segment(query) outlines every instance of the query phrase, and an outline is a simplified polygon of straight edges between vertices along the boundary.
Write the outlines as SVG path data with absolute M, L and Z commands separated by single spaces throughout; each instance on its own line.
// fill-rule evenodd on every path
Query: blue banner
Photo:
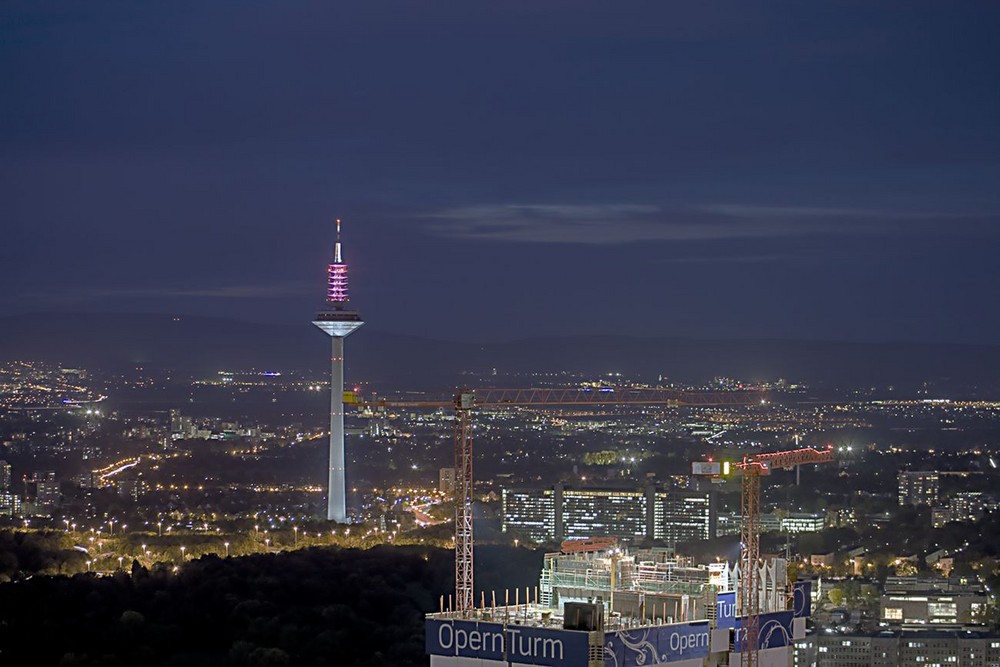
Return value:
M 811 581 L 796 581 L 793 585 L 793 610 L 795 618 L 811 616 Z
M 543 628 L 475 621 L 426 619 L 425 624 L 425 648 L 428 655 L 457 656 L 554 667 L 566 664 L 586 664 L 588 653 L 588 632 Z
M 709 656 L 709 621 L 696 622 L 659 626 L 605 633 L 604 644 L 605 667 L 642 667 L 646 665 L 696 659 L 703 659 Z
M 793 611 L 787 611 L 768 613 L 760 615 L 760 629 L 758 639 L 758 650 L 792 646 L 792 627 Z M 735 651 L 743 652 L 745 643 L 744 618 L 737 618 L 736 630 Z
M 735 627 L 738 614 L 736 603 L 736 592 L 717 593 L 716 611 L 717 627 L 721 629 L 726 629 Z

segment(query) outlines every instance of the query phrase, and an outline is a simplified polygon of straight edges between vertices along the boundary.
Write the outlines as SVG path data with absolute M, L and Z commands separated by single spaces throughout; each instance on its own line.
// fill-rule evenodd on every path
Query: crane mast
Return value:
M 757 667 L 759 663 L 759 645 L 761 605 L 758 572 L 760 557 L 759 525 L 760 511 L 760 476 L 769 474 L 773 468 L 792 468 L 803 464 L 828 462 L 833 460 L 833 449 L 819 450 L 812 448 L 804 448 L 794 450 L 745 456 L 741 463 L 736 464 L 743 472 L 741 493 L 741 544 L 739 602 L 743 628 L 741 667 Z

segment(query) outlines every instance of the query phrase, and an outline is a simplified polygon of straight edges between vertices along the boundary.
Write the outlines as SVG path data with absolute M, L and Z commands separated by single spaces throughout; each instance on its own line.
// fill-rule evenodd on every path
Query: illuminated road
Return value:
M 446 522 L 446 520 L 436 520 L 426 512 L 427 509 L 437 503 L 426 503 L 421 505 L 414 505 L 407 508 L 407 510 L 413 513 L 417 525 L 422 527 L 429 526 L 438 525 Z

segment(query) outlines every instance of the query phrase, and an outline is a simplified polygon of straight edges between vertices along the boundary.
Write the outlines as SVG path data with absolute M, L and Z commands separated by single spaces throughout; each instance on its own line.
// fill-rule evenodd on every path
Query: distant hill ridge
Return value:
M 486 373 L 495 367 L 499 374 L 564 371 L 592 373 L 618 372 L 653 379 L 660 375 L 679 381 L 700 382 L 719 375 L 749 379 L 784 378 L 853 386 L 896 384 L 915 387 L 928 380 L 938 386 L 1000 386 L 1000 346 L 917 343 L 870 343 L 815 341 L 737 340 L 703 340 L 596 335 L 561 337 L 536 337 L 501 343 L 452 342 L 382 332 L 368 326 L 349 338 L 347 356 L 349 377 L 416 388 L 461 384 L 463 371 Z M 299 326 L 252 323 L 216 318 L 143 314 L 91 314 L 23 315 L 0 318 L 0 360 L 31 359 L 112 371 L 141 366 L 201 374 L 226 369 L 268 369 L 325 372 L 328 355 L 325 336 L 306 322 Z

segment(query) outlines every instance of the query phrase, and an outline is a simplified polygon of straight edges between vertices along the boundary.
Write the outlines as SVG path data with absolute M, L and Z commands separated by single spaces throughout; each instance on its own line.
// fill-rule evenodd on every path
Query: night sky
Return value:
M 7 2 L 0 6 L 0 313 L 150 312 L 210 315 L 307 326 L 322 296 L 336 217 L 344 218 L 345 259 L 351 264 L 354 301 L 371 328 L 455 340 L 504 340 L 544 334 L 611 333 L 705 337 L 1000 342 L 1000 3 L 984 2 L 706 2 L 477 2 L 472 0 L 311 2 Z

